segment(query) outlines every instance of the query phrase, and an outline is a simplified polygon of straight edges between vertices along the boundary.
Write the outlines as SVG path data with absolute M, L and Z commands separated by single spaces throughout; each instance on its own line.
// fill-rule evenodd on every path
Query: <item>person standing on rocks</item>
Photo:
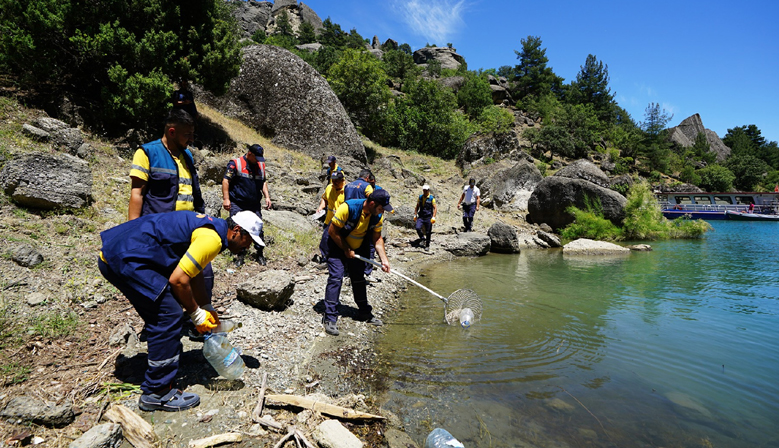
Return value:
M 332 182 L 332 174 L 335 172 L 343 172 L 342 168 L 338 165 L 336 161 L 336 157 L 332 155 L 329 155 L 326 161 L 328 166 L 326 177 L 326 181 L 328 185 Z
M 325 309 L 323 322 L 326 333 L 335 336 L 339 335 L 337 320 L 339 316 L 340 295 L 344 274 L 348 271 L 350 277 L 354 300 L 359 309 L 357 319 L 379 327 L 384 323 L 372 314 L 372 308 L 367 301 L 367 290 L 364 275 L 364 262 L 355 258 L 356 253 L 366 258 L 368 254 L 368 241 L 372 241 L 380 258 L 383 272 L 390 272 L 390 266 L 387 258 L 381 233 L 383 222 L 383 212 L 392 210 L 389 193 L 383 189 L 374 192 L 365 199 L 348 200 L 339 206 L 332 219 L 328 231 L 322 238 L 326 240 L 319 246 L 325 248 L 329 274 L 325 292 Z
M 326 249 L 321 246 L 321 242 L 326 242 L 326 235 L 328 231 L 331 220 L 339 206 L 344 202 L 344 176 L 342 171 L 333 171 L 331 175 L 331 182 L 326 188 L 321 198 L 320 204 L 316 211 L 318 213 L 326 209 L 326 213 L 324 221 L 324 226 L 322 238 L 320 244 L 320 251 L 324 259 L 326 251 Z
M 178 211 L 194 211 L 205 214 L 205 206 L 193 157 L 188 147 L 194 140 L 194 119 L 183 109 L 172 109 L 165 120 L 164 134 L 160 139 L 144 144 L 135 152 L 130 172 L 131 182 L 131 193 L 128 210 L 128 221 L 145 215 Z M 202 269 L 209 302 L 212 295 L 214 274 L 212 267 L 209 263 Z
M 480 204 L 480 192 L 479 188 L 475 186 L 475 178 L 469 178 L 469 185 L 465 187 L 461 196 L 457 204 L 457 208 L 459 211 L 462 203 L 464 231 L 467 232 L 472 231 L 472 228 L 475 212 L 479 210 Z
M 354 199 L 366 199 L 374 190 L 370 184 L 369 180 L 372 175 L 371 171 L 367 169 L 364 169 L 360 171 L 358 179 L 348 184 L 344 187 L 344 196 L 346 201 Z
M 423 193 L 419 197 L 414 212 L 415 228 L 419 237 L 418 244 L 424 243 L 424 249 L 429 252 L 432 230 L 432 226 L 435 222 L 437 213 L 437 206 L 435 198 L 430 192 L 430 188 L 428 184 L 423 185 Z
M 247 153 L 243 156 L 232 160 L 228 163 L 222 183 L 223 208 L 229 212 L 231 217 L 240 212 L 246 210 L 253 212 L 262 219 L 261 202 L 264 196 L 266 209 L 270 209 L 272 205 L 268 189 L 263 147 L 258 144 L 247 145 Z M 255 244 L 257 262 L 264 267 L 267 263 L 264 255 L 264 245 Z M 239 265 L 243 263 L 243 254 L 236 260 Z M 261 228 L 260 236 L 264 241 L 264 233 Z
M 186 393 L 175 388 L 173 384 L 177 375 L 181 350 L 182 306 L 199 333 L 206 333 L 217 327 L 219 317 L 210 302 L 201 270 L 226 248 L 234 254 L 246 249 L 252 242 L 263 244 L 260 235 L 261 221 L 252 211 L 237 214 L 228 221 L 189 211 L 144 215 L 100 233 L 102 245 L 97 264 L 101 274 L 128 299 L 145 323 L 148 348 L 148 362 L 139 403 L 140 409 L 147 411 L 180 411 L 199 405 L 200 399 L 195 393 Z

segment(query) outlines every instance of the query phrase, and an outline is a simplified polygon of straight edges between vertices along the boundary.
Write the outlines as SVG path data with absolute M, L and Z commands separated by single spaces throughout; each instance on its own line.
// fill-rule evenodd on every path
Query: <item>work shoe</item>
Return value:
M 428 252 L 430 251 L 430 247 L 429 245 L 425 245 L 424 249 L 427 253 Z
M 372 316 L 367 320 L 366 319 L 365 323 L 370 325 L 377 326 L 383 326 L 383 322 L 378 318 L 374 316 Z
M 237 267 L 241 267 L 244 263 L 244 254 L 240 254 L 240 255 L 235 256 L 234 261 L 234 265 Z
M 256 261 L 262 266 L 266 266 L 267 265 L 267 261 L 263 254 L 264 253 L 258 252 L 255 257 Z
M 180 411 L 192 408 L 200 404 L 200 398 L 197 394 L 191 393 L 186 393 L 178 389 L 174 388 L 163 395 L 150 393 L 143 393 L 139 399 L 139 409 L 146 411 L 154 411 L 158 410 L 172 412 Z
M 324 328 L 326 333 L 334 336 L 338 336 L 340 333 L 338 329 L 337 328 L 337 323 L 334 321 L 324 321 L 323 324 L 324 324 Z

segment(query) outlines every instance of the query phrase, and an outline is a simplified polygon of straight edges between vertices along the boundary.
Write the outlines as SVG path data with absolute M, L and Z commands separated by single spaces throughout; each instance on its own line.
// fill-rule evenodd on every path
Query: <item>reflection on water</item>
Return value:
M 627 257 L 593 259 L 563 256 L 560 251 L 525 251 L 518 256 L 494 255 L 471 260 L 460 260 L 431 268 L 421 282 L 445 296 L 465 286 L 474 289 L 484 301 L 483 319 L 468 330 L 441 323 L 442 302 L 412 286 L 404 296 L 406 308 L 395 316 L 378 348 L 387 369 L 388 391 L 384 407 L 400 415 L 412 437 L 420 443 L 433 427 L 444 427 L 469 447 L 486 446 L 624 446 L 779 446 L 779 433 L 774 427 L 779 418 L 779 342 L 775 336 L 779 325 L 779 260 L 779 239 L 773 236 L 779 229 L 775 223 L 720 222 L 705 240 L 656 242 L 652 252 L 631 254 Z

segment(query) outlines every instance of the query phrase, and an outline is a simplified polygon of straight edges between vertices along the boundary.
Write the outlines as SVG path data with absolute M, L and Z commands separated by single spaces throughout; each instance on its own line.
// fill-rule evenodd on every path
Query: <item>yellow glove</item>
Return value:
M 215 318 L 212 313 L 202 308 L 198 308 L 194 313 L 190 314 L 190 317 L 198 332 L 202 334 L 207 333 L 217 327 Z
M 436 218 L 434 217 L 431 218 L 431 222 L 433 225 L 436 221 Z

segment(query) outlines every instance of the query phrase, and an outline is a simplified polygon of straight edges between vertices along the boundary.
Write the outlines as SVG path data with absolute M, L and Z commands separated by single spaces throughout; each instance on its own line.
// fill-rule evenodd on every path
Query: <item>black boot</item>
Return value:
M 262 266 L 266 266 L 267 264 L 266 258 L 265 258 L 263 254 L 265 250 L 261 248 L 260 250 L 259 248 L 256 254 L 256 261 Z

